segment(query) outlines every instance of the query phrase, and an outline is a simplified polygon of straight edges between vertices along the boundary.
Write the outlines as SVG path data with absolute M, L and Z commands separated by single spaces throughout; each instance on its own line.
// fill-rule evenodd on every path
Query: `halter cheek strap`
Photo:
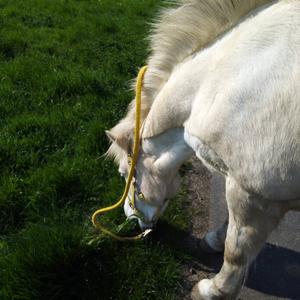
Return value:
M 142 211 L 139 210 L 137 206 L 137 201 L 139 201 L 146 204 L 157 208 L 159 210 L 158 211 L 155 215 L 155 219 L 156 219 L 158 215 L 159 217 L 160 207 L 152 204 L 147 201 L 144 195 L 138 186 L 136 179 L 136 170 L 134 170 L 134 174 L 132 180 L 130 189 L 129 194 L 130 195 L 129 200 L 129 205 L 133 212 L 132 216 L 135 216 L 142 220 L 144 224 L 150 224 L 154 222 L 152 221 L 147 221 Z M 128 161 L 129 167 L 132 163 L 132 158 L 130 154 L 128 156 Z

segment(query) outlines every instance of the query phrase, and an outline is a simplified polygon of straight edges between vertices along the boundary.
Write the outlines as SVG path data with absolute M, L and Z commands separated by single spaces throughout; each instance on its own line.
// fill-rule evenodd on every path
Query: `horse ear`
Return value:
M 129 145 L 131 141 L 130 137 L 131 135 L 131 131 L 133 130 L 128 130 L 128 129 L 126 125 L 121 123 L 109 130 L 106 130 L 105 132 L 107 136 L 112 143 L 115 143 L 120 147 L 126 151 L 128 150 Z
M 116 137 L 113 135 L 111 131 L 107 130 L 105 130 L 105 133 L 108 138 L 110 141 L 110 142 L 114 143 L 116 141 Z

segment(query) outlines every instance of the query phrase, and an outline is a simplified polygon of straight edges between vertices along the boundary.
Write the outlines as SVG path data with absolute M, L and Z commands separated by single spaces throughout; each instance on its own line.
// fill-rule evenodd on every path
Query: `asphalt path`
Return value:
M 285 217 L 277 229 L 270 236 L 265 246 L 251 266 L 246 281 L 239 298 L 248 300 L 275 299 L 300 299 L 300 212 L 289 212 Z M 211 179 L 211 186 L 209 212 L 209 229 L 217 228 L 222 223 L 226 216 L 225 187 L 225 183 L 223 177 L 214 173 Z M 217 272 L 222 262 L 216 263 L 215 270 Z

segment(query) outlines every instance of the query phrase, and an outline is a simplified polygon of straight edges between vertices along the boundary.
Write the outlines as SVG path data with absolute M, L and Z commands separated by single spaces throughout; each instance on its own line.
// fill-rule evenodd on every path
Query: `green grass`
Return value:
M 112 162 L 102 158 L 109 144 L 103 131 L 114 125 L 122 116 L 133 95 L 129 88 L 129 82 L 144 63 L 148 53 L 146 39 L 150 22 L 161 5 L 160 0 L 93 0 L 87 1 L 65 0 L 0 0 L 0 233 L 0 299 L 175 299 L 180 272 L 181 253 L 167 245 L 150 238 L 137 243 L 120 243 L 101 236 L 95 243 L 89 244 L 88 240 L 94 234 L 89 217 L 95 209 L 115 201 L 121 193 L 123 185 Z M 180 229 L 185 229 L 187 225 L 179 196 L 170 208 L 165 218 L 167 222 Z M 104 219 L 114 226 L 125 221 L 121 208 Z

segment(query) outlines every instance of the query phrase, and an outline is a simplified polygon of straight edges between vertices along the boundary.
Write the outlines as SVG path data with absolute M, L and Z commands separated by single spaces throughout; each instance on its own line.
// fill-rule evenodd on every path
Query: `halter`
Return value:
M 143 219 L 142 213 L 136 208 L 135 198 L 137 194 L 138 200 L 145 201 L 144 195 L 138 190 L 136 183 L 136 179 L 132 182 L 135 176 L 136 171 L 135 170 L 139 152 L 140 140 L 140 132 L 141 106 L 141 102 L 142 84 L 145 73 L 147 69 L 147 66 L 143 66 L 140 70 L 137 77 L 136 90 L 136 114 L 135 118 L 134 141 L 132 155 L 128 155 L 128 162 L 130 166 L 130 169 L 123 194 L 119 201 L 113 205 L 103 208 L 96 210 L 92 216 L 92 222 L 95 227 L 115 239 L 122 241 L 133 240 L 137 240 L 142 238 L 152 231 L 151 229 L 148 229 L 136 236 L 126 237 L 121 237 L 102 226 L 97 219 L 98 216 L 107 212 L 115 209 L 123 205 L 131 189 L 132 195 L 129 202 L 130 207 L 134 210 L 134 215 L 142 219 Z
M 147 201 L 139 186 L 138 185 L 136 178 L 136 170 L 135 168 L 132 183 L 130 189 L 131 198 L 130 196 L 129 199 L 129 205 L 133 212 L 132 216 L 135 216 L 143 221 L 144 224 L 153 224 L 153 222 L 156 222 L 161 214 L 161 212 L 165 209 L 168 204 L 169 200 L 165 201 L 162 206 L 157 205 L 150 203 L 152 202 Z M 144 217 L 142 212 L 138 210 L 138 209 L 136 205 L 136 201 L 137 199 L 142 202 L 146 203 L 149 207 L 150 206 L 157 208 L 157 210 L 155 214 L 150 222 L 147 222 Z M 128 156 L 128 163 L 130 167 L 132 164 L 132 157 L 129 153 Z

